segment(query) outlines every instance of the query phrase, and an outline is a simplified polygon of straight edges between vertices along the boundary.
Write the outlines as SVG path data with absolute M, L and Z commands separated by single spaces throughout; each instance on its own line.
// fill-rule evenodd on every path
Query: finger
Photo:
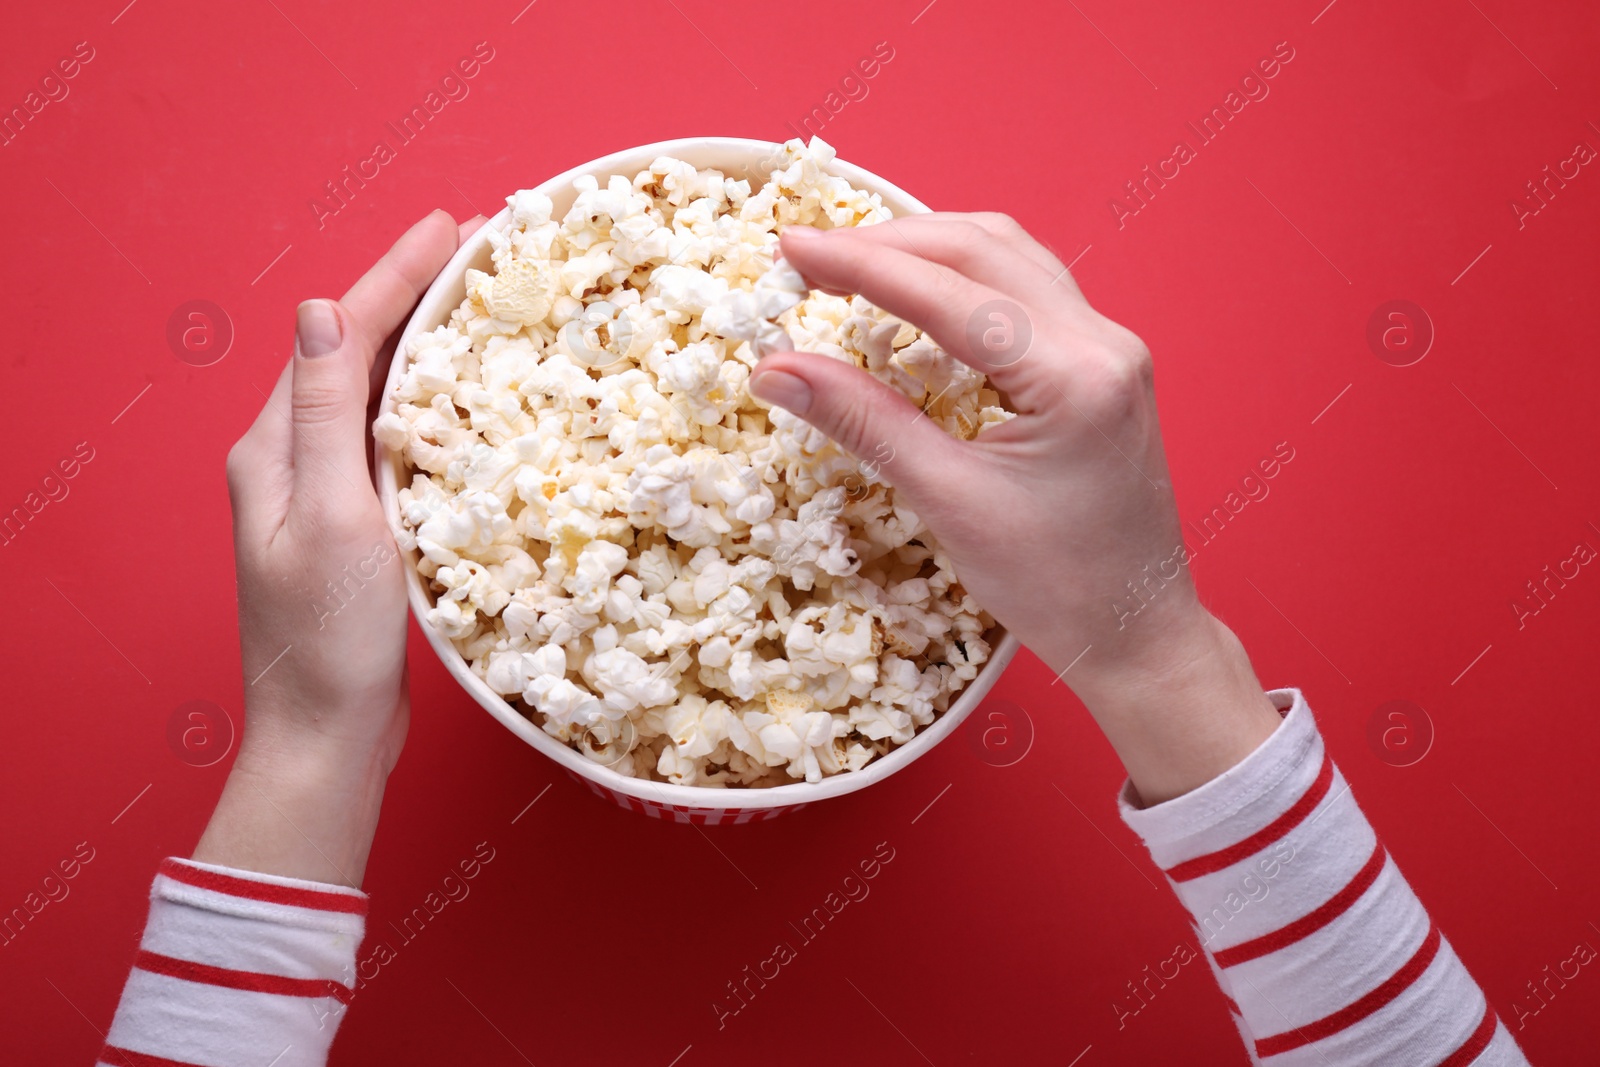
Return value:
M 458 247 L 466 242 L 468 238 L 485 224 L 487 220 L 482 214 L 478 214 L 462 222 L 458 228 Z
M 293 429 L 290 413 L 290 392 L 293 362 L 288 361 L 255 420 L 230 451 L 227 460 L 227 478 L 236 534 L 255 540 L 269 539 L 282 523 L 292 486 L 292 445 Z
M 1036 238 L 1010 216 L 996 212 L 975 212 L 960 216 L 973 221 L 1048 271 L 1054 284 L 1071 283 L 1073 293 L 1078 293 L 1077 287 L 1063 261 L 1047 246 Z M 952 217 L 945 213 L 937 213 L 937 217 Z
M 1062 280 L 1069 284 L 1053 293 L 1054 298 L 1082 299 L 1062 263 L 1007 216 L 996 213 L 931 213 L 895 219 L 883 223 L 849 229 L 850 238 L 900 248 L 949 267 L 1017 299 L 1045 299 L 1052 285 Z M 830 240 L 837 233 L 829 230 Z
M 857 239 L 857 230 L 820 231 L 791 227 L 782 236 L 784 255 L 811 285 L 858 292 L 878 307 L 925 330 L 945 351 L 992 378 L 1004 390 L 1021 389 L 1031 377 L 1025 357 L 1033 335 L 1030 315 L 1015 299 L 954 269 L 882 241 Z
M 817 428 L 865 464 L 881 468 L 886 479 L 898 489 L 904 489 L 914 501 L 948 483 L 953 470 L 971 459 L 961 444 L 902 394 L 853 365 L 821 355 L 781 351 L 764 357 L 752 374 L 747 387 L 759 399 L 783 408 Z
M 451 216 L 441 209 L 434 211 L 410 228 L 345 295 L 340 302 L 347 311 L 369 366 L 388 337 L 399 327 L 439 272 L 460 245 L 460 231 Z
M 967 276 L 1005 293 L 1012 293 L 1019 286 L 1045 287 L 1062 272 L 1061 263 L 1012 219 L 990 210 L 963 214 L 956 211 L 936 211 L 854 229 L 854 237 L 888 243 L 958 270 Z
M 302 303 L 297 312 L 296 349 L 293 364 L 290 405 L 293 428 L 294 489 L 291 509 L 315 516 L 349 509 L 352 493 L 361 492 L 367 480 L 365 418 L 368 395 L 365 339 L 358 332 L 348 311 L 332 300 L 313 300 Z

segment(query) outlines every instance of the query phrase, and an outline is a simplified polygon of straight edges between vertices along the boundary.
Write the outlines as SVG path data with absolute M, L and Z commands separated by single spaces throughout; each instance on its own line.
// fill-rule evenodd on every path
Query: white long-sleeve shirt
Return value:
M 231 1067 L 245 1063 L 276 1067 L 323 1067 L 338 1024 L 354 992 L 350 986 L 369 902 L 364 893 L 348 888 L 169 858 L 162 863 L 151 890 L 151 908 L 139 950 L 98 1063 L 110 1067 Z
M 1527 1062 L 1378 840 L 1324 749 L 1309 709 L 1297 689 L 1268 694 L 1285 717 L 1279 729 L 1240 764 L 1195 791 L 1146 809 L 1125 785 L 1119 807 L 1192 915 L 1199 944 L 1225 994 L 1253 1062 L 1271 1067 L 1526 1067 Z M 368 898 L 352 889 L 168 859 L 155 880 L 145 935 L 99 1063 L 103 1067 L 221 1067 L 258 1062 L 280 1067 L 321 1067 L 349 999 Z
M 1418 1067 L 1509 1067 L 1528 1063 L 1387 853 L 1328 754 L 1300 691 L 1288 688 L 1268 693 L 1285 722 L 1236 767 L 1186 795 L 1143 809 L 1129 783 L 1120 797 L 1121 816 L 1142 839 L 1192 917 L 1196 934 L 1253 1060 L 1268 1067 L 1343 1067 L 1356 1064 Z

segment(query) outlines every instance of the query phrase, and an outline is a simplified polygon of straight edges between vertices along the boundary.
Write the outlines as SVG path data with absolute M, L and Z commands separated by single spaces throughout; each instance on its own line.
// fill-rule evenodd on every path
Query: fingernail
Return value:
M 762 372 L 758 370 L 749 383 L 750 391 L 759 399 L 781 407 L 798 416 L 804 416 L 812 404 L 813 394 L 809 384 L 796 375 L 776 370 Z
M 821 235 L 822 231 L 814 227 L 795 225 L 789 225 L 784 228 L 781 237 L 807 242 L 814 240 Z
M 297 309 L 296 346 L 297 355 L 307 358 L 318 358 L 337 350 L 341 343 L 342 333 L 339 318 L 329 300 L 310 300 L 300 304 Z

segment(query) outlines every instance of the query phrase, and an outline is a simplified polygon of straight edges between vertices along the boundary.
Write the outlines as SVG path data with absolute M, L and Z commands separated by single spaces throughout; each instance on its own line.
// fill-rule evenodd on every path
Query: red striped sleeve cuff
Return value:
M 355 962 L 364 931 L 367 897 L 349 888 L 171 859 L 162 864 L 152 887 L 152 903 L 143 938 L 99 1062 L 111 1067 L 210 1067 L 238 1063 L 273 1063 L 278 1067 L 320 1067 L 356 986 Z
M 314 910 L 362 915 L 367 914 L 368 898 L 358 891 L 299 880 L 250 872 L 234 872 L 189 860 L 169 858 L 160 863 L 159 874 L 178 882 L 224 895 L 247 900 Z
M 1283 813 L 1266 826 L 1233 845 L 1178 863 L 1166 869 L 1165 873 L 1173 882 L 1184 882 L 1223 870 L 1259 853 L 1280 840 L 1302 823 L 1327 796 L 1333 781 L 1333 764 L 1325 755 L 1321 761 L 1320 768 L 1310 787 Z

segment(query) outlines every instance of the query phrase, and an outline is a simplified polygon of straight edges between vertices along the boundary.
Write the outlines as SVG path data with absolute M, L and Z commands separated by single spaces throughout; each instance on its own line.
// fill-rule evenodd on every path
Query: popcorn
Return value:
M 706 327 L 725 336 L 751 342 L 754 353 L 758 358 L 775 351 L 791 351 L 795 349 L 786 331 L 776 320 L 785 312 L 800 305 L 808 294 L 808 289 L 798 271 L 785 261 L 780 261 L 758 278 L 752 290 L 731 292 L 715 309 L 706 309 Z
M 412 483 L 400 491 L 397 538 L 434 594 L 427 620 L 450 638 L 486 684 L 554 738 L 621 773 L 693 786 L 763 787 L 857 771 L 932 722 L 987 661 L 993 620 L 967 595 L 921 520 L 880 476 L 881 456 L 852 456 L 799 418 L 756 401 L 746 388 L 752 367 L 765 353 L 796 348 L 852 363 L 904 393 L 950 434 L 970 438 L 1011 416 L 982 376 L 864 299 L 809 292 L 800 274 L 776 254 L 782 227 L 874 225 L 891 217 L 879 199 L 828 173 L 833 149 L 792 140 L 760 185 L 662 156 L 636 176 L 578 177 L 571 206 L 558 216 L 551 198 L 527 189 L 509 197 L 509 230 L 491 232 L 493 271 L 466 271 L 466 297 L 447 323 L 410 341 L 407 368 L 372 434 L 411 467 Z
M 658 302 L 668 322 L 675 324 L 685 324 L 725 298 L 728 292 L 728 283 L 703 271 L 677 265 L 669 264 L 657 268 L 650 277 L 652 295 L 646 298 Z
M 494 276 L 485 276 L 474 289 L 478 298 L 492 317 L 525 326 L 539 323 L 549 313 L 553 299 L 559 294 L 558 285 L 564 280 L 549 263 L 523 259 L 514 259 L 506 262 Z

